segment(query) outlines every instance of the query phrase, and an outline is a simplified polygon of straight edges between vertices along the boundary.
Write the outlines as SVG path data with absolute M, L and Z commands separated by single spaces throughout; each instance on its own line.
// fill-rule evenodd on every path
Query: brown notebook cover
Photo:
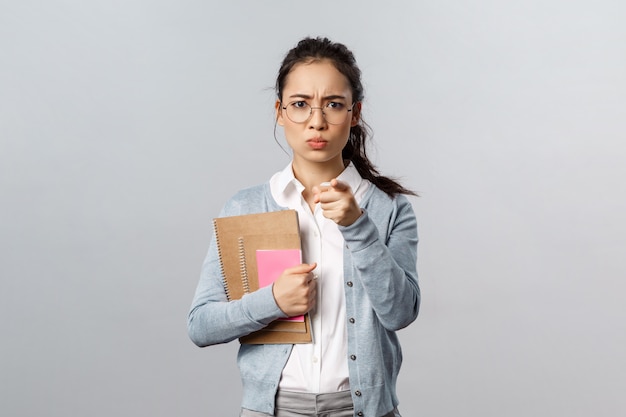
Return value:
M 216 218 L 213 220 L 226 292 L 229 300 L 241 299 L 245 294 L 259 289 L 256 265 L 256 249 L 301 249 L 297 212 L 292 210 Z M 240 338 L 240 342 L 248 344 L 295 343 L 311 343 L 312 339 L 311 333 L 310 318 L 307 313 L 303 322 L 276 320 L 265 328 Z

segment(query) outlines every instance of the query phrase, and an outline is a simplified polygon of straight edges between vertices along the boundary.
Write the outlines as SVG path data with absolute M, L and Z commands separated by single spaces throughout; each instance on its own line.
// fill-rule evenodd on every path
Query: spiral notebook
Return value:
M 259 269 L 257 263 L 257 251 L 266 251 L 301 250 L 300 238 L 297 213 L 294 209 L 281 211 L 216 218 L 213 220 L 225 289 L 229 301 L 240 299 L 246 294 L 259 289 Z M 271 323 L 265 328 L 240 338 L 240 342 L 245 344 L 300 343 L 312 343 L 310 320 L 308 314 L 300 318 L 285 320 L 277 320 Z M 265 266 L 261 272 L 265 272 Z

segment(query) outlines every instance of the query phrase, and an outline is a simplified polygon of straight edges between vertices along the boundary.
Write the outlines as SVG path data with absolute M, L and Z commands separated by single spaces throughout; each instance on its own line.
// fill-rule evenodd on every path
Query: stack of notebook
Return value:
M 296 210 L 284 210 L 282 211 L 216 218 L 214 222 L 217 244 L 226 292 L 229 300 L 241 299 L 244 295 L 272 283 L 286 268 L 298 265 L 302 262 L 301 255 L 301 244 Z M 309 314 L 302 316 L 276 320 L 265 328 L 240 338 L 240 342 L 248 344 L 292 343 L 311 343 L 312 339 Z

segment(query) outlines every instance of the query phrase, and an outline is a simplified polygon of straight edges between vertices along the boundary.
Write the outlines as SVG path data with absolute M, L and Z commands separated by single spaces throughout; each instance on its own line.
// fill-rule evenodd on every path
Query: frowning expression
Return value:
M 277 123 L 283 127 L 287 142 L 293 151 L 295 164 L 304 163 L 343 164 L 341 153 L 349 138 L 350 128 L 358 123 L 360 103 L 354 104 L 350 85 L 346 77 L 328 60 L 320 60 L 295 65 L 287 76 L 281 100 L 276 102 Z

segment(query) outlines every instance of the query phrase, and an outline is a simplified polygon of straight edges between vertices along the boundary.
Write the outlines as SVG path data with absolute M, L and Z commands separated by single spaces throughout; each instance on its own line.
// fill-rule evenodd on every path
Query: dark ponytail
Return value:
M 325 59 L 330 60 L 333 64 L 348 80 L 351 86 L 354 102 L 361 102 L 364 97 L 364 91 L 361 79 L 361 72 L 356 63 L 353 53 L 343 44 L 333 42 L 326 38 L 307 38 L 303 39 L 292 49 L 286 55 L 279 70 L 275 87 L 278 99 L 282 101 L 282 94 L 287 76 L 296 64 Z M 349 139 L 342 152 L 343 159 L 352 161 L 361 177 L 368 180 L 391 197 L 400 194 L 417 195 L 416 193 L 404 187 L 394 179 L 380 175 L 378 171 L 368 158 L 366 152 L 366 142 L 370 132 L 366 124 L 360 116 L 358 125 L 351 127 Z

